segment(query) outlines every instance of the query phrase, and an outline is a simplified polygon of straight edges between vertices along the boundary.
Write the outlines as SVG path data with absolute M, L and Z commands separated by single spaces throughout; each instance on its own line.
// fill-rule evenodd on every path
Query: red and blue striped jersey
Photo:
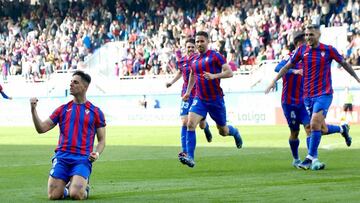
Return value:
M 219 53 L 213 50 L 208 50 L 202 54 L 198 54 L 191 63 L 191 68 L 195 77 L 196 85 L 196 96 L 203 100 L 209 101 L 210 100 L 214 100 L 218 98 L 223 98 L 223 92 L 220 86 L 220 80 L 219 78 L 211 80 L 206 80 L 203 75 L 204 71 L 214 74 L 221 73 L 222 71 L 222 65 L 226 63 L 226 59 Z
M 294 68 L 290 69 L 289 70 L 282 78 L 283 83 L 282 94 L 282 103 L 284 104 L 295 105 L 303 103 L 303 77 L 300 75 L 291 73 L 296 69 L 302 69 L 303 65 L 302 61 L 299 61 Z M 289 54 L 287 58 L 284 59 L 276 66 L 275 71 L 278 72 L 286 65 L 290 58 L 291 54 Z
M 177 63 L 179 69 L 182 73 L 182 77 L 184 82 L 182 88 L 181 96 L 183 96 L 186 92 L 188 86 L 190 71 L 191 66 L 190 68 L 191 61 L 195 56 L 195 54 L 191 56 L 185 56 L 181 57 L 181 58 Z M 195 87 L 193 87 L 190 94 L 190 98 L 193 98 L 195 95 Z
M 334 47 L 320 43 L 319 42 L 319 46 L 315 48 L 305 45 L 300 46 L 296 51 L 294 55 L 290 59 L 292 64 L 297 64 L 301 59 L 303 63 L 304 91 L 304 97 L 314 97 L 333 93 L 332 85 L 331 72 L 331 63 L 333 59 L 339 63 L 343 62 L 343 58 Z
M 60 106 L 51 114 L 50 118 L 55 124 L 59 124 L 60 132 L 57 149 L 56 147 L 55 152 L 59 151 L 83 155 L 89 155 L 93 150 L 94 140 L 97 128 L 100 128 L 106 126 L 105 119 L 103 112 L 97 107 L 88 101 L 83 104 L 78 104 L 71 101 L 66 104 Z

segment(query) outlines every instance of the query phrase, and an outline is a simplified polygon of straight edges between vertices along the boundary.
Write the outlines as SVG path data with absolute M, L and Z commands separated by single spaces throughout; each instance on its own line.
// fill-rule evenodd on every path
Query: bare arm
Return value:
M 186 101 L 189 99 L 191 91 L 195 84 L 195 79 L 192 69 L 190 72 L 188 85 L 187 88 L 186 92 L 183 96 L 183 100 Z
M 344 60 L 340 63 L 344 69 L 352 76 L 356 79 L 358 83 L 360 83 L 360 79 L 359 78 L 355 72 L 350 64 Z
M 97 136 L 98 143 L 94 152 L 91 153 L 89 157 L 89 160 L 93 162 L 97 160 L 99 157 L 99 156 L 103 151 L 105 147 L 105 138 L 106 132 L 105 127 L 100 127 L 102 128 L 97 128 L 96 132 Z
M 227 78 L 233 77 L 233 73 L 228 64 L 226 63 L 222 65 L 222 72 L 214 74 L 207 72 L 204 71 L 204 78 L 208 80 L 218 79 Z
M 181 70 L 178 70 L 177 74 L 176 75 L 171 82 L 166 83 L 166 86 L 167 88 L 174 84 L 175 82 L 179 80 L 182 76 Z
M 41 120 L 38 115 L 36 108 L 38 100 L 37 98 L 31 98 L 30 100 L 31 108 L 32 118 L 36 131 L 41 134 L 42 133 L 44 133 L 50 130 L 56 126 L 50 118 L 48 118 L 44 121 Z
M 287 73 L 289 69 L 293 67 L 294 65 L 289 61 L 279 72 L 275 78 L 273 80 L 270 85 L 266 88 L 265 93 L 266 94 L 270 92 L 271 90 L 275 89 L 275 85 L 277 81 L 278 80 L 285 74 Z

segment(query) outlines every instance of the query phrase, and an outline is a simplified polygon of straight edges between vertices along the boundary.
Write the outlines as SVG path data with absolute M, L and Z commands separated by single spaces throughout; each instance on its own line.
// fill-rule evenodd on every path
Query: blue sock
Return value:
M 294 160 L 295 159 L 299 159 L 298 155 L 298 151 L 299 143 L 300 143 L 299 139 L 295 139 L 297 140 L 289 140 L 289 143 Z
M 206 121 L 206 125 L 204 129 L 205 131 L 205 129 L 208 130 L 209 128 L 209 126 L 207 122 Z
M 186 140 L 187 130 L 187 126 L 182 126 L 181 131 L 181 142 L 182 152 L 186 152 Z
M 326 134 L 340 133 L 340 126 L 334 125 L 327 125 L 328 131 Z
M 306 141 L 307 146 L 307 150 L 309 150 L 310 146 L 310 142 L 311 136 L 307 136 Z
M 311 131 L 311 137 L 310 142 L 309 155 L 315 158 L 317 157 L 318 153 L 318 147 L 320 143 L 321 139 L 321 131 Z
M 236 136 L 234 135 L 238 134 L 238 130 L 237 132 L 236 128 L 232 127 L 234 126 L 228 125 L 229 133 L 229 135 Z
M 187 130 L 187 143 L 186 141 L 187 148 L 187 152 L 189 157 L 193 159 L 194 159 L 194 155 L 196 144 L 196 136 L 195 131 L 191 131 Z

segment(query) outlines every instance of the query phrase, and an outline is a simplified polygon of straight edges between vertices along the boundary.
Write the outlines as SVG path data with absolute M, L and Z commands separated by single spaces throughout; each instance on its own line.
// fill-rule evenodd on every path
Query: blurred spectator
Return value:
M 143 95 L 143 99 L 141 100 L 139 100 L 139 102 L 140 106 L 142 106 L 145 110 L 147 107 L 147 102 L 148 104 L 146 97 L 146 95 Z
M 115 71 L 115 76 L 118 78 L 120 74 L 120 68 L 118 62 L 115 63 L 115 69 L 114 67 Z
M 352 65 L 359 65 L 360 29 L 360 9 L 359 0 L 319 0 L 315 1 L 293 0 L 286 1 L 274 0 L 262 0 L 258 1 L 248 0 L 215 1 L 211 0 L 166 0 L 94 1 L 49 1 L 45 0 L 39 5 L 30 5 L 28 1 L 2 1 L 0 8 L 0 56 L 2 60 L 1 66 L 3 79 L 10 75 L 21 74 L 27 79 L 32 78 L 47 79 L 54 72 L 78 68 L 99 48 L 105 43 L 112 41 L 123 41 L 126 45 L 122 48 L 126 54 L 119 55 L 119 75 L 170 74 L 175 71 L 174 60 L 176 51 L 186 37 L 193 36 L 197 30 L 203 30 L 209 33 L 210 47 L 216 49 L 237 66 L 246 65 L 252 65 L 266 59 L 270 60 L 279 59 L 289 51 L 291 33 L 302 28 L 303 25 L 309 23 L 327 26 L 347 26 L 348 32 L 353 33 L 349 42 L 347 54 Z

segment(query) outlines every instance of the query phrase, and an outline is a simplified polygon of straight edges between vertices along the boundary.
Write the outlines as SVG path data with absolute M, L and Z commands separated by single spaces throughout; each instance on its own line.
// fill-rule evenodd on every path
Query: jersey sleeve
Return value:
M 181 61 L 184 59 L 182 58 L 176 61 L 176 66 L 177 70 L 183 71 L 182 70 L 182 66 Z
M 226 58 L 224 56 L 217 52 L 216 51 L 214 55 L 215 59 L 220 67 L 226 63 Z
M 280 72 L 280 71 L 287 63 L 289 59 L 290 58 L 286 59 L 288 60 L 284 59 L 278 63 L 276 67 L 275 68 L 275 72 Z
M 288 63 L 291 58 L 292 55 L 290 54 L 288 55 L 287 55 L 282 59 L 284 60 L 281 60 L 275 68 L 275 72 L 280 72 L 281 69 Z M 294 74 L 294 72 L 298 67 L 299 64 L 297 62 L 296 67 L 297 68 L 291 68 L 287 71 L 286 75 L 290 74 Z
M 96 108 L 95 126 L 97 128 L 105 127 L 106 126 L 105 117 L 103 113 L 100 109 L 101 108 Z
M 64 107 L 64 105 L 63 105 L 59 107 L 50 115 L 50 119 L 54 122 L 52 123 L 57 124 L 59 122 L 61 113 Z
M 302 46 L 298 48 L 295 52 L 290 58 L 290 62 L 294 65 L 296 65 L 302 58 L 302 53 L 305 46 Z
M 337 49 L 332 46 L 329 46 L 330 53 L 330 57 L 339 63 L 340 63 L 342 62 L 344 58 L 338 53 Z
M 197 56 L 198 55 L 194 54 L 189 57 L 188 58 L 188 63 L 190 67 L 190 70 L 193 71 L 194 71 L 195 65 L 196 64 L 194 64 L 197 58 Z

